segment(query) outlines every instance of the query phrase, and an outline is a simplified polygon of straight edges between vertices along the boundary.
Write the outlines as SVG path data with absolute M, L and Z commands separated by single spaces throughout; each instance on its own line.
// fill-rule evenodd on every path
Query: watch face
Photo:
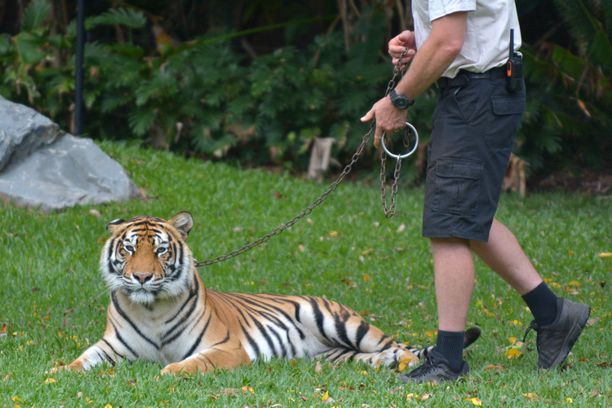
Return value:
M 408 100 L 404 97 L 397 97 L 396 101 L 395 99 L 395 104 L 398 108 L 403 109 L 407 108 L 408 106 Z
M 411 104 L 410 102 L 411 102 L 407 97 L 400 95 L 397 94 L 395 90 L 392 90 L 390 95 L 393 105 L 397 107 L 399 109 L 404 109 L 408 108 Z

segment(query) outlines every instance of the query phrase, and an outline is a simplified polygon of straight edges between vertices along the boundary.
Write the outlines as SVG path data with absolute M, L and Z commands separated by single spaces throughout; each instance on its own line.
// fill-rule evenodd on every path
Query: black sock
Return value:
M 543 282 L 531 291 L 522 296 L 522 297 L 531 311 L 538 325 L 547 325 L 555 321 L 557 314 L 557 296 L 553 293 L 545 282 Z
M 439 330 L 435 350 L 444 356 L 448 361 L 452 371 L 459 372 L 463 364 L 464 332 L 452 332 Z

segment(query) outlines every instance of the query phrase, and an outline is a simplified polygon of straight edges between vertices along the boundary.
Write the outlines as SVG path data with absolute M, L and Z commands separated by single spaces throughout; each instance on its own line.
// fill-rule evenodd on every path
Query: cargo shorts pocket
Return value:
M 485 139 L 488 147 L 497 150 L 511 150 L 521 119 L 525 106 L 525 97 L 524 93 L 517 93 L 516 95 L 500 96 L 494 96 L 491 102 L 491 106 L 493 114 L 485 135 Z
M 443 159 L 437 162 L 432 170 L 434 174 L 431 178 L 433 185 L 433 195 L 432 210 L 446 214 L 461 215 L 472 218 L 475 214 L 480 190 L 480 181 L 483 171 L 483 165 L 475 162 Z

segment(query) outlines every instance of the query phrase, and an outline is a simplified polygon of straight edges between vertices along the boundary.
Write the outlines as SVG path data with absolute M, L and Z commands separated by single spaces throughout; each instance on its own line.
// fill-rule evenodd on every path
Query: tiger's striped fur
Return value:
M 106 329 L 102 338 L 66 368 L 76 370 L 87 370 L 101 363 L 115 364 L 123 360 L 143 359 L 164 364 L 163 373 L 209 371 L 219 368 L 232 368 L 259 359 L 267 360 L 273 357 L 297 358 L 322 356 L 332 361 L 357 360 L 373 365 L 394 366 L 400 362 L 414 364 L 432 348 L 418 349 L 398 343 L 344 305 L 320 297 L 259 294 L 223 293 L 206 288 L 195 268 L 192 254 L 185 241 L 194 221 L 189 213 L 183 212 L 168 221 L 152 217 L 140 216 L 127 221 L 119 220 L 111 222 L 108 227 L 112 235 L 107 241 L 101 255 L 101 272 L 110 290 Z M 466 344 L 473 342 L 479 335 L 466 336 Z

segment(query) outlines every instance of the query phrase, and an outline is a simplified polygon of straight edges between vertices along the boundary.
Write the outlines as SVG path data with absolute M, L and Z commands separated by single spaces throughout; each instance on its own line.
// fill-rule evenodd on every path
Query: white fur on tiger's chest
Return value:
M 192 327 L 196 322 L 192 319 L 182 319 L 184 311 L 179 309 L 179 304 L 175 301 L 157 302 L 153 305 L 149 306 L 134 304 L 129 305 L 129 315 L 122 316 L 122 313 L 118 313 L 119 319 L 116 324 L 120 323 L 123 339 L 137 354 L 139 359 L 166 364 L 183 360 L 186 354 L 190 350 L 197 339 L 197 335 L 193 333 Z M 123 308 L 128 305 L 124 302 L 125 298 L 119 295 L 115 307 Z M 192 313 L 197 313 L 197 308 Z

